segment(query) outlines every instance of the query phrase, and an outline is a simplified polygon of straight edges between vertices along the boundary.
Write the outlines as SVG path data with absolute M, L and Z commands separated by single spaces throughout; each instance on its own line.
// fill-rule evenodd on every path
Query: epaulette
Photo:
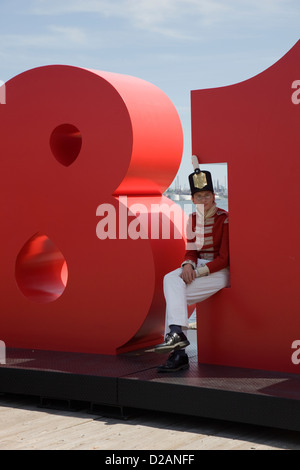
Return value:
M 223 223 L 228 223 L 228 212 L 226 210 L 218 208 L 218 211 L 217 209 L 216 215 L 220 216 L 221 215 L 225 215 L 226 217 Z

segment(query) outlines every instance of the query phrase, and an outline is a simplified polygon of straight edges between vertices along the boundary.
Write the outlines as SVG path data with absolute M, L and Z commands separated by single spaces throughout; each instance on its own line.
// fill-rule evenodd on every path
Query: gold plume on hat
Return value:
M 207 185 L 207 181 L 206 174 L 200 171 L 199 164 L 197 156 L 193 155 L 192 158 L 192 162 L 194 170 L 193 181 L 195 187 L 199 189 L 202 189 Z

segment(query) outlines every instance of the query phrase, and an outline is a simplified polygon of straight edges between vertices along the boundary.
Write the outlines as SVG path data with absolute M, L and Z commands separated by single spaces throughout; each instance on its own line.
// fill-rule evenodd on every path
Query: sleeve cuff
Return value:
M 195 261 L 194 263 L 192 260 L 186 260 L 181 264 L 181 268 L 182 267 L 187 264 L 191 264 L 194 270 L 196 267 Z
M 198 267 L 199 268 L 195 269 L 196 275 L 196 277 L 200 277 L 207 276 L 210 274 L 209 268 L 205 265 L 206 266 Z

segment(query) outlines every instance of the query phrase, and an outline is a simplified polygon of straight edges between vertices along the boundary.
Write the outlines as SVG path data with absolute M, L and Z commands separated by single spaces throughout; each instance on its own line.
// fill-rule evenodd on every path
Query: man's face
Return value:
M 214 202 L 214 194 L 210 191 L 199 191 L 194 194 L 192 198 L 194 204 L 203 204 L 204 206 L 204 210 L 207 211 L 211 208 Z

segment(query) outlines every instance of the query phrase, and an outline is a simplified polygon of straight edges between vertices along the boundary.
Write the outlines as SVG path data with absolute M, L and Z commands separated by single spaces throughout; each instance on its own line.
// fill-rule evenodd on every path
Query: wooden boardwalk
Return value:
M 200 450 L 300 450 L 300 432 L 269 428 L 255 425 L 243 424 L 197 417 L 153 411 L 137 410 L 127 419 L 109 417 L 98 410 L 88 408 L 89 404 L 83 404 L 81 409 L 73 410 L 62 408 L 54 408 L 55 402 L 47 402 L 48 408 L 42 407 L 39 396 L 28 396 L 4 394 L 0 394 L 0 450 L 135 450 L 187 451 Z
M 188 451 L 203 450 L 300 450 L 300 433 L 249 425 L 154 412 L 146 412 L 142 411 L 126 420 L 105 417 L 97 414 L 92 414 L 87 410 L 71 411 L 40 408 L 37 398 L 4 395 L 0 396 L 0 450 L 184 450 Z

